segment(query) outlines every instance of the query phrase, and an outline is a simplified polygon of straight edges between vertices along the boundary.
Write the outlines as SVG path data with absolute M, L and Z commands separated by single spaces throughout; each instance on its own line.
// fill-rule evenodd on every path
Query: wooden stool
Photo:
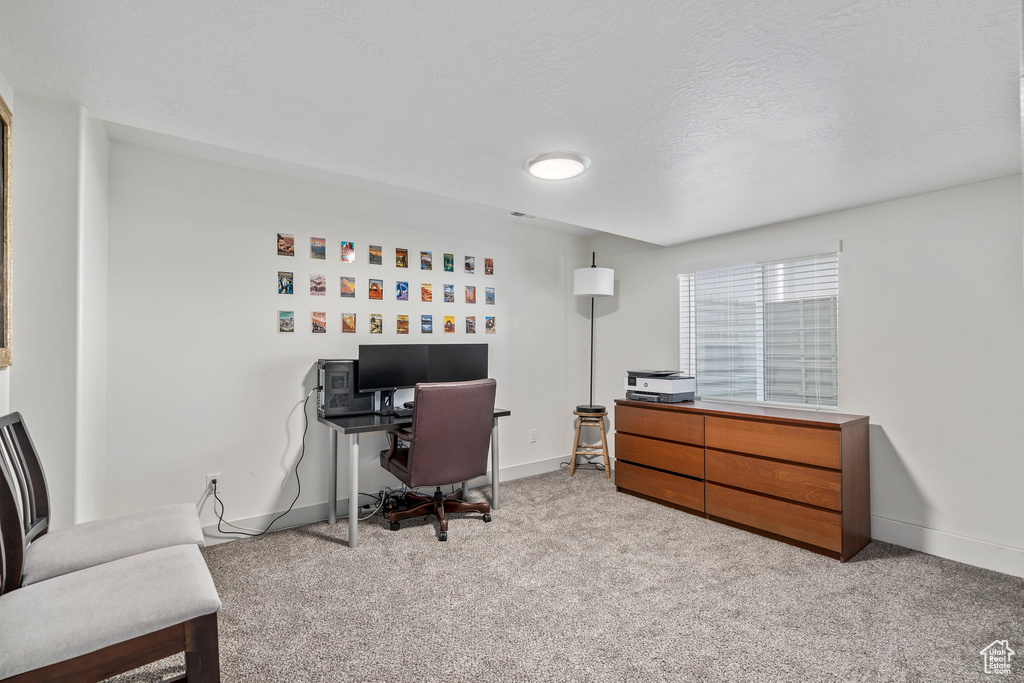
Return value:
M 604 419 L 607 415 L 607 411 L 597 412 L 579 412 L 578 410 L 573 413 L 577 417 L 576 421 L 575 434 L 570 467 L 570 476 L 573 476 L 578 454 L 589 457 L 603 454 L 606 477 L 610 479 L 610 466 Z M 580 445 L 581 429 L 586 426 L 600 427 L 601 445 Z

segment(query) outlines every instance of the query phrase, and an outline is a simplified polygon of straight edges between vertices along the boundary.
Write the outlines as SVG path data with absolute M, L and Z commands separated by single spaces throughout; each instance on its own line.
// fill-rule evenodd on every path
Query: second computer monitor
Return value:
M 357 383 L 359 391 L 373 391 L 412 388 L 416 383 L 462 381 L 488 378 L 488 344 L 476 344 L 376 344 L 359 346 L 358 375 Z
M 428 359 L 428 382 L 450 382 L 483 379 L 488 378 L 488 345 L 484 343 L 476 344 L 429 344 Z

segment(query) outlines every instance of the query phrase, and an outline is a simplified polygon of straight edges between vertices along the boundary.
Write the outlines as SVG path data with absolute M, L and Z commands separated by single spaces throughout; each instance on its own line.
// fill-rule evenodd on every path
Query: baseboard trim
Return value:
M 499 473 L 499 482 L 503 482 L 559 470 L 560 464 L 568 459 L 567 455 L 554 458 L 500 468 Z M 327 501 L 292 509 L 274 530 L 278 530 L 310 524 L 328 519 L 328 506 Z M 251 529 L 263 529 L 283 511 L 279 511 L 242 519 L 227 520 L 234 524 Z M 245 538 L 244 536 L 221 533 L 217 528 L 217 523 L 203 526 L 203 530 L 207 545 L 215 545 Z M 491 484 L 490 475 L 472 479 L 468 484 L 470 489 Z M 340 514 L 348 510 L 348 498 L 338 500 L 337 509 Z M 229 529 L 225 523 L 222 528 Z
M 880 517 L 872 516 L 871 521 L 872 538 L 878 540 L 971 565 L 1015 576 L 1024 578 L 1024 550 L 996 544 Z

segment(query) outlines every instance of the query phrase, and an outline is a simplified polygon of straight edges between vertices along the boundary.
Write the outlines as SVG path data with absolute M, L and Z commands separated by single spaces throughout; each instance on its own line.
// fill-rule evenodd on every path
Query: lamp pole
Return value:
M 595 297 L 591 295 L 591 338 L 590 342 L 591 347 L 590 360 L 590 389 L 589 406 L 593 408 L 594 404 L 593 393 L 594 395 L 594 356 L 595 322 L 594 318 L 595 306 Z M 592 252 L 592 263 L 591 268 L 596 268 L 596 252 Z
M 589 374 L 590 384 L 589 403 L 585 405 L 577 405 L 577 412 L 594 414 L 603 413 L 606 408 L 594 404 L 595 356 L 595 297 L 614 296 L 614 270 L 607 268 L 601 268 L 596 265 L 596 252 L 592 252 L 592 261 L 590 267 L 582 267 L 574 270 L 574 295 L 580 297 L 587 296 L 591 298 L 590 323 L 590 361 Z

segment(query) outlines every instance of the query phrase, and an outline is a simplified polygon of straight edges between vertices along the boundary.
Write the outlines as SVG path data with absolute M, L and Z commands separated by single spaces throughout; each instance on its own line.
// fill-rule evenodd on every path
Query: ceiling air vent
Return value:
M 528 220 L 532 220 L 536 218 L 536 216 L 526 214 L 522 212 L 514 211 L 509 211 L 507 215 L 518 218 L 522 218 Z

